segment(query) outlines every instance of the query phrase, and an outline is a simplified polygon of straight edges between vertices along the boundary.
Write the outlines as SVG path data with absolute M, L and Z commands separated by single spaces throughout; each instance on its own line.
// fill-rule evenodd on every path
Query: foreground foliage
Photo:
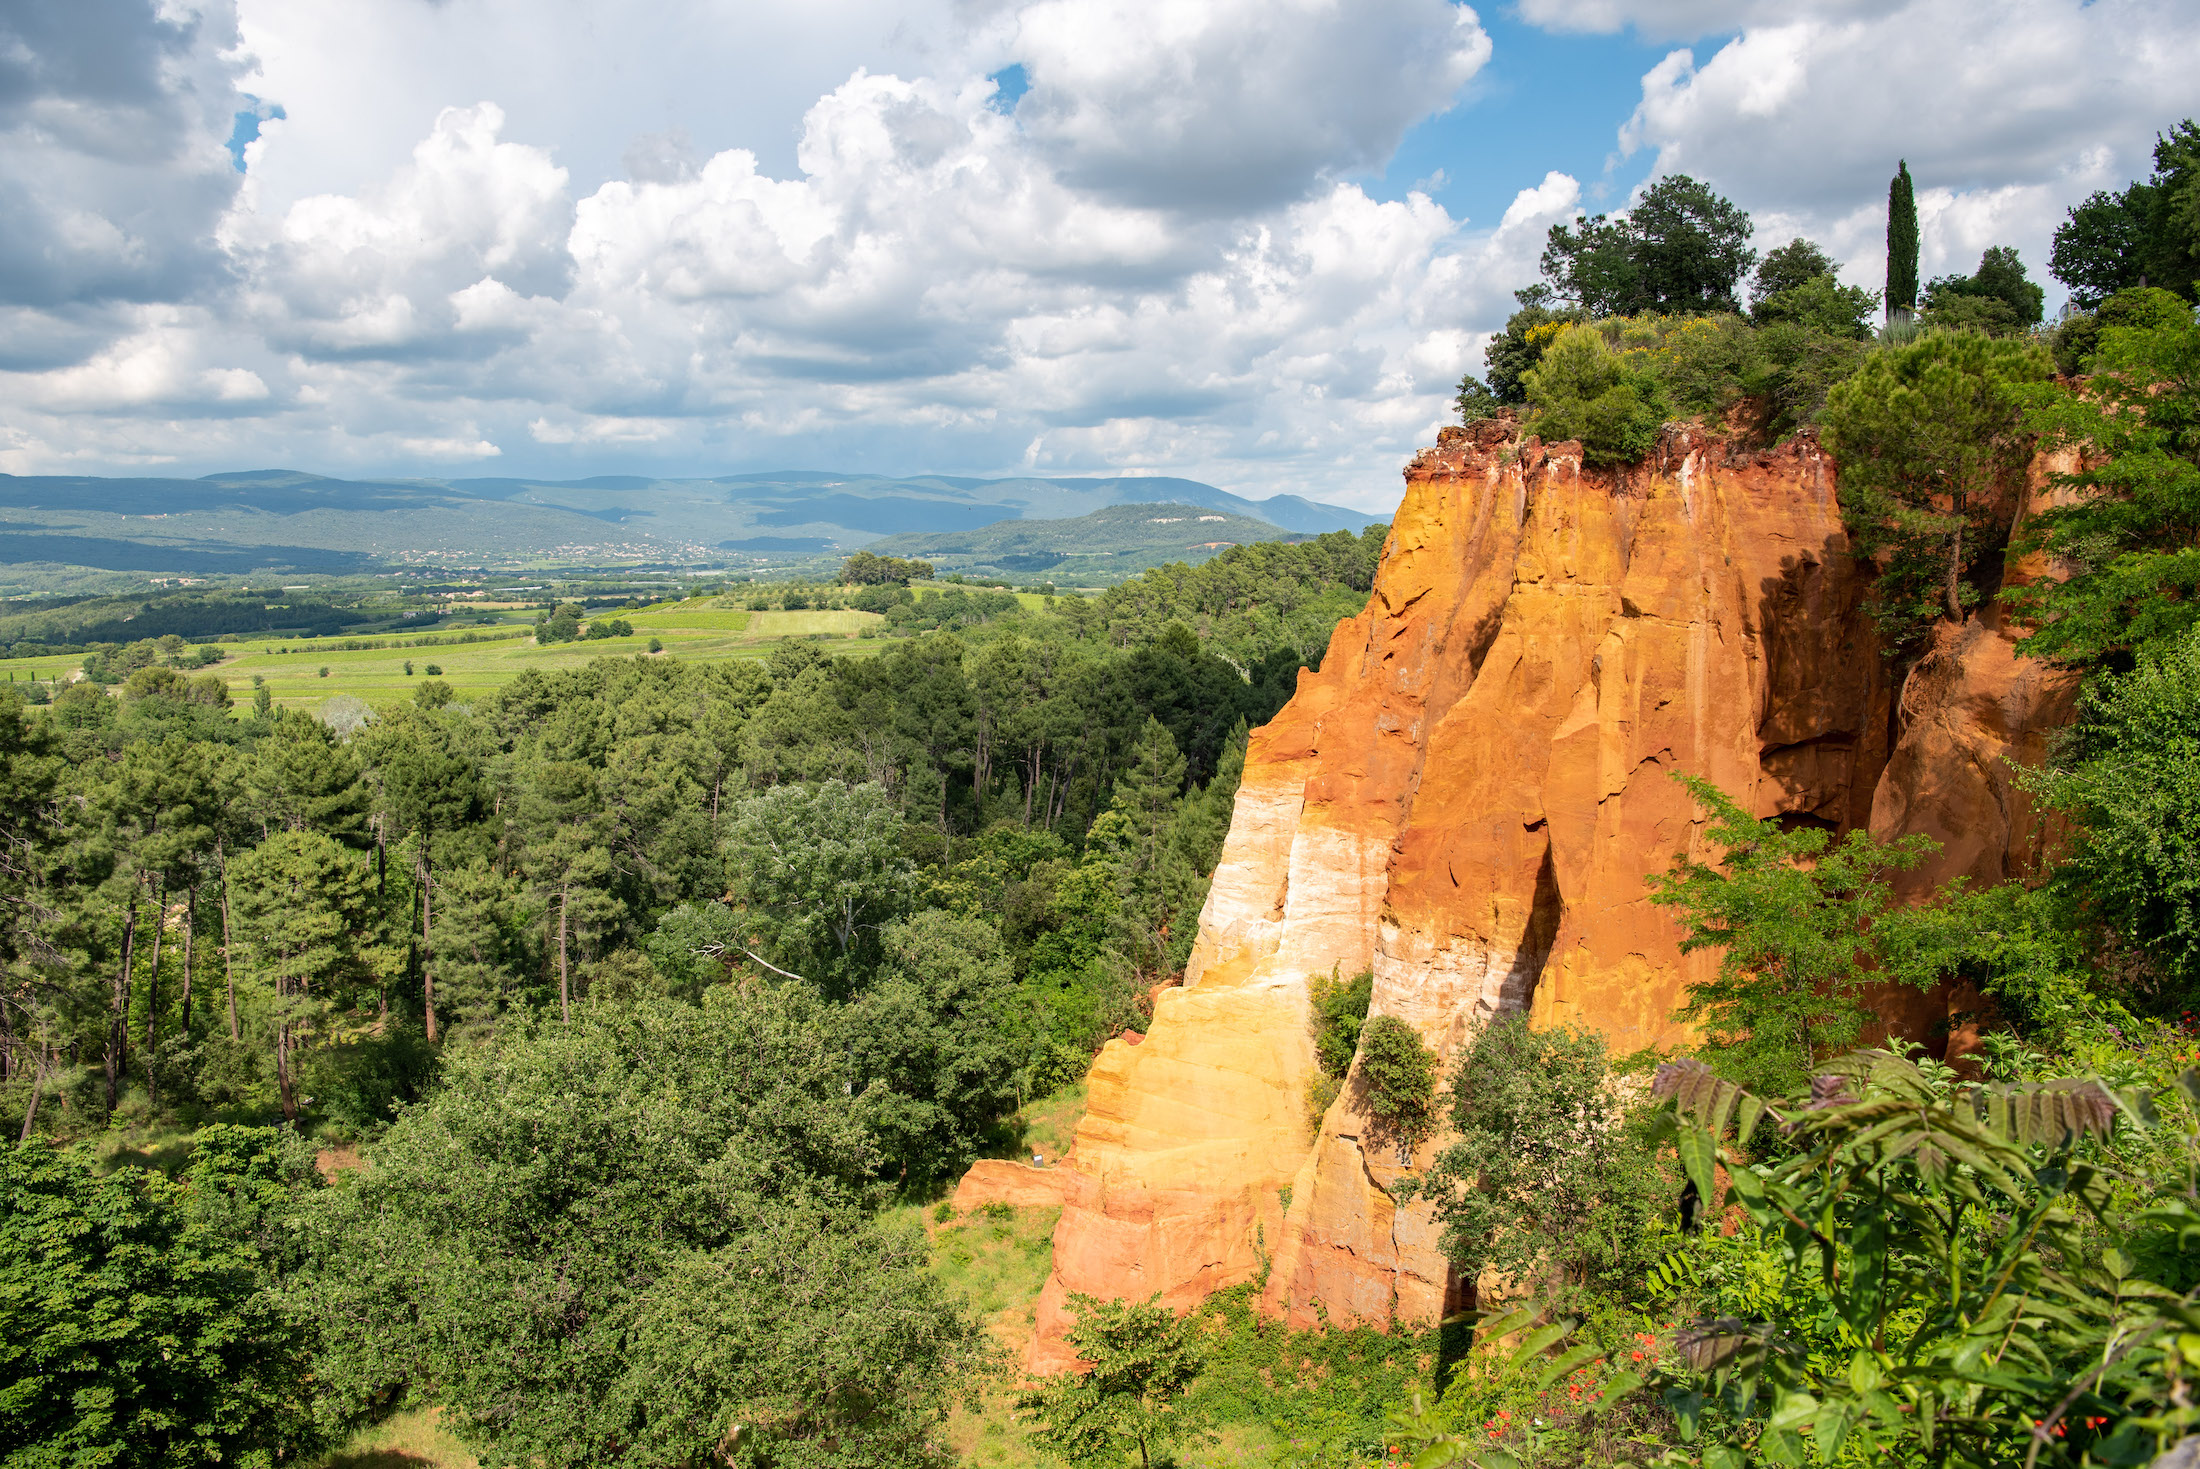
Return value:
M 290 1253 L 285 1225 L 297 1193 L 313 1175 L 294 1143 L 269 1130 L 217 1126 L 202 1133 L 182 1180 L 132 1168 L 102 1175 L 86 1148 L 62 1151 L 37 1142 L 0 1151 L 0 1446 L 7 1465 L 274 1465 L 317 1447 L 312 1408 L 316 1387 L 311 1326 L 277 1287 Z
M 2090 1080 L 1973 1087 L 1885 1052 L 1864 1052 L 1815 1079 L 1809 1097 L 1772 1104 L 1685 1061 L 1662 1069 L 1657 1090 L 1676 1101 L 1680 1158 L 1703 1196 L 1740 1208 L 1806 1291 L 1762 1314 L 1703 1318 L 1675 1338 L 1679 1361 L 1657 1377 L 1684 1436 L 1790 1465 L 1835 1459 L 1852 1440 L 1864 1456 L 1914 1455 L 1932 1464 L 2142 1463 L 2194 1426 L 2183 1344 L 2200 1322 L 2193 1295 L 2140 1266 L 2177 1259 L 2200 1217 L 2182 1193 L 2147 1198 L 2157 1181 L 2120 1174 L 2098 1147 L 2123 1118 L 2145 1126 L 2152 1102 L 2142 1093 L 2121 1097 Z M 1781 1124 L 1785 1157 L 1755 1166 L 1739 1150 L 1764 1120 Z M 2117 1184 L 2137 1185 L 2148 1208 L 2120 1210 Z M 2089 1229 L 2115 1230 L 2121 1243 L 2103 1248 Z M 2200 1074 L 2186 1074 L 2183 1101 L 2200 1095 Z M 2190 1169 L 2190 1111 L 2180 1120 Z M 1714 1165 L 1723 1168 L 1728 1190 L 1714 1193 Z M 1720 1145 L 1731 1123 L 1736 1147 Z
M 925 1461 L 953 1381 L 977 1356 L 978 1334 L 925 1268 L 922 1240 L 871 1221 L 876 1149 L 863 1115 L 881 1097 L 868 1090 L 850 1106 L 848 1074 L 802 988 L 756 985 L 714 989 L 699 1007 L 666 1001 L 578 1014 L 572 1027 L 523 1028 L 491 1048 L 449 1059 L 441 1091 L 399 1121 L 377 1147 L 375 1167 L 318 1209 L 312 1302 L 325 1343 L 322 1370 L 330 1390 L 357 1412 L 409 1384 L 432 1385 L 457 1433 L 486 1456 L 550 1464 L 689 1464 L 722 1447 L 738 1464 L 893 1465 Z
M 1076 1463 L 1134 1454 L 1141 1469 L 1150 1469 L 1156 1453 L 1199 1435 L 1201 1419 L 1180 1401 L 1202 1365 L 1193 1323 L 1158 1302 L 1101 1301 L 1087 1295 L 1073 1295 L 1070 1302 L 1076 1318 L 1067 1338 L 1086 1367 L 1045 1380 L 1018 1404 L 1037 1424 L 1035 1440 L 1047 1451 Z

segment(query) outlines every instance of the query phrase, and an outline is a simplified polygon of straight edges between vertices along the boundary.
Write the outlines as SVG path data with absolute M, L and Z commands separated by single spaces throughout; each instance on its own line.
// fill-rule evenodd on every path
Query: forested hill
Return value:
M 1074 519 L 1006 520 L 978 530 L 890 536 L 867 548 L 875 554 L 922 559 L 943 571 L 1016 576 L 1043 575 L 1058 583 L 1087 586 L 1109 584 L 1150 568 L 1174 562 L 1198 563 L 1234 545 L 1292 538 L 1291 533 L 1262 520 L 1192 505 L 1165 503 L 1111 506 Z
M 359 571 L 393 565 L 488 567 L 601 564 L 806 566 L 894 534 L 973 530 L 1008 519 L 1079 517 L 1113 505 L 1178 502 L 1304 534 L 1360 529 L 1382 517 L 1284 495 L 1256 502 L 1196 481 L 1164 477 L 989 479 L 803 471 L 692 478 L 609 476 L 563 482 L 516 477 L 437 480 L 351 480 L 291 471 L 250 471 L 193 479 L 0 476 L 0 564 L 194 575 Z

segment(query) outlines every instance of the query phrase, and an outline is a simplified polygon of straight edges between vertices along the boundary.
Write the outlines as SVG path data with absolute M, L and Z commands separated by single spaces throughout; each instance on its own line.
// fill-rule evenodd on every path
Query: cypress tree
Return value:
M 1909 321 L 1916 302 L 1918 286 L 1917 269 L 1919 249 L 1919 234 L 1912 181 L 1905 160 L 1899 163 L 1897 175 L 1890 181 L 1887 236 L 1887 268 L 1885 301 L 1889 323 Z

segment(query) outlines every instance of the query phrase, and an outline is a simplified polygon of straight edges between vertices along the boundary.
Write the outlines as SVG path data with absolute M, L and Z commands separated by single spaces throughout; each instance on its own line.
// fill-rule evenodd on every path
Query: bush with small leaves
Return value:
M 1382 1015 L 1368 1021 L 1360 1033 L 1359 1064 L 1364 1110 L 1375 1121 L 1378 1140 L 1395 1145 L 1402 1162 L 1410 1160 L 1411 1154 L 1434 1131 L 1438 1059 L 1410 1024 L 1396 1016 Z

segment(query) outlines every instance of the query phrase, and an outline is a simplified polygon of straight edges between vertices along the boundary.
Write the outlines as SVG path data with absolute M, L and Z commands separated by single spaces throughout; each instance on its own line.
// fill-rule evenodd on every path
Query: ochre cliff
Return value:
M 1831 463 L 1807 435 L 1763 454 L 1675 428 L 1645 466 L 1585 472 L 1574 445 L 1543 446 L 1496 420 L 1453 431 L 1414 460 L 1367 608 L 1337 628 L 1322 666 L 1251 743 L 1230 831 L 1183 988 L 1162 991 L 1142 1043 L 1110 1042 L 1092 1068 L 1088 1112 L 1060 1177 L 1064 1206 L 1031 1365 L 1062 1368 L 1068 1294 L 1164 1298 L 1181 1307 L 1220 1287 L 1266 1276 L 1265 1305 L 1297 1322 L 1428 1323 L 1459 1298 L 1425 1209 L 1394 1202 L 1400 1159 L 1367 1146 L 1349 1085 L 1311 1136 L 1302 1098 L 1315 1066 L 1306 1024 L 1310 975 L 1374 968 L 1373 1013 L 1402 1016 L 1449 1062 L 1475 1023 L 1506 1008 L 1602 1029 L 1621 1052 L 1680 1039 L 1670 1015 L 1711 957 L 1680 955 L 1672 917 L 1646 903 L 1645 878 L 1700 842 L 1700 820 L 1675 772 L 1706 776 L 1765 816 L 1889 835 L 1924 830 L 1945 844 L 1931 877 L 1998 879 L 2023 866 L 2039 833 L 2000 756 L 2032 757 L 2068 709 L 2068 684 L 2021 657 L 1991 611 L 1943 634 L 1898 692 L 1860 611 L 1865 586 L 1846 553 Z M 1897 1019 L 1912 1034 L 1943 1033 L 1965 997 L 1907 998 Z

